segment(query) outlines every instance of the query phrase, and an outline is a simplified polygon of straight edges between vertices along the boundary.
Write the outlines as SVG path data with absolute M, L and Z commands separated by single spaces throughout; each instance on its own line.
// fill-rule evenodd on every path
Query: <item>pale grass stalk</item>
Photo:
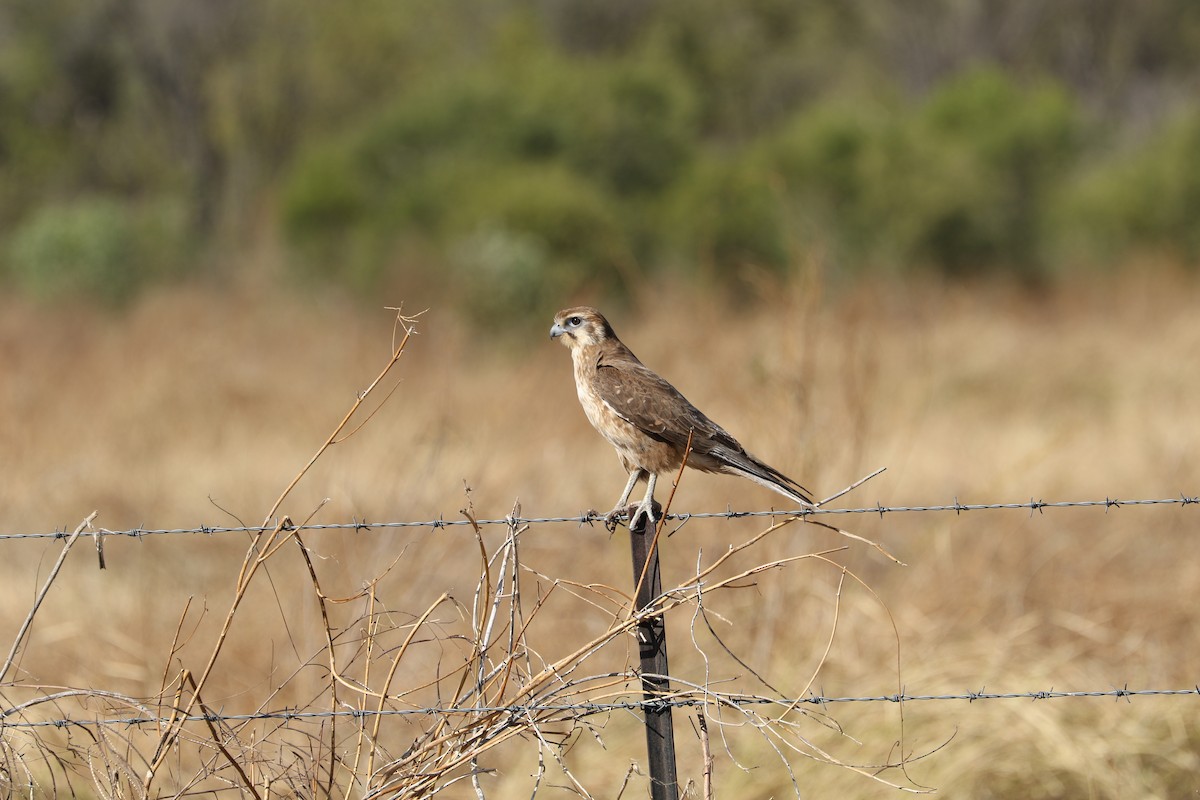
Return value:
M 298 530 L 291 534 L 298 547 L 308 572 L 321 615 L 323 632 L 325 636 L 330 679 L 330 708 L 332 712 L 339 707 L 337 686 L 343 681 L 338 680 L 340 674 L 337 666 L 333 630 L 329 619 L 326 594 L 321 589 L 315 568 Z M 332 717 L 330 723 L 330 764 L 328 770 L 330 784 L 327 788 L 326 795 L 331 794 L 336 765 L 336 717 Z
M 379 626 L 379 622 L 375 612 L 378 578 L 369 583 L 366 617 L 366 656 L 363 669 L 363 687 L 370 687 L 370 674 Z M 356 736 L 356 742 L 349 780 L 347 780 L 343 800 L 349 800 L 362 764 L 364 743 L 366 738 L 365 722 L 359 724 Z M 377 740 L 371 740 L 371 751 L 374 752 Z M 359 708 L 365 708 L 366 700 L 365 696 Z
M 866 475 L 840 490 L 829 496 L 815 503 L 814 507 L 821 507 L 849 493 L 886 471 L 887 467 L 882 467 L 867 475 Z
M 500 698 L 504 696 L 516 660 L 511 656 L 519 651 L 524 657 L 526 672 L 532 671 L 532 666 L 529 649 L 525 644 L 525 632 L 529 623 L 523 621 L 521 610 L 520 577 L 520 563 L 518 541 L 519 535 L 528 529 L 528 525 L 518 526 L 515 520 L 520 517 L 520 507 L 519 503 L 515 505 L 508 518 L 506 546 L 513 554 L 513 565 L 510 582 L 510 616 L 508 628 L 508 652 L 510 656 L 507 660 L 508 667 L 505 669 L 504 680 L 497 693 Z
M 712 753 L 711 746 L 704 709 L 701 709 L 697 716 L 698 729 L 702 755 L 702 800 L 714 800 L 712 780 L 714 764 L 714 757 Z
M 616 795 L 616 800 L 620 800 L 624 796 L 625 790 L 629 787 L 630 780 L 633 776 L 642 774 L 636 761 L 630 763 L 624 774 L 620 788 Z
M 479 708 L 488 705 L 485 694 L 488 651 L 503 595 L 503 586 L 509 565 L 509 558 L 514 555 L 510 541 L 501 548 L 502 555 L 497 582 L 493 593 L 489 575 L 489 562 L 478 525 L 472 520 L 472 525 L 484 556 L 482 568 L 484 576 L 477 587 L 472 612 L 473 624 L 478 634 L 475 646 L 476 674 L 475 700 Z M 470 764 L 471 785 L 479 800 L 486 800 L 479 778 L 479 770 L 477 758 L 472 757 Z M 487 608 L 486 620 L 481 630 L 476 620 L 482 606 Z M 501 664 L 509 664 L 512 653 L 511 646 Z M 514 515 L 519 514 L 519 505 L 514 511 Z M 508 629 L 512 629 L 511 618 Z
M 160 681 L 160 687 L 157 697 L 161 699 L 166 696 L 169 672 L 171 663 L 181 648 L 180 639 L 184 623 L 191 606 L 192 598 L 189 597 L 180 616 L 174 632 L 168 657 L 164 661 L 162 675 Z M 181 684 L 187 670 L 183 670 L 180 676 Z M 161 725 L 157 726 L 161 733 Z
M 170 751 L 170 747 L 178 737 L 183 725 L 183 719 L 189 716 L 198 701 L 198 694 L 211 674 L 220 653 L 232 627 L 233 620 L 254 575 L 263 562 L 261 558 L 255 557 L 258 542 L 268 537 L 265 531 L 257 535 L 243 562 L 230 610 L 225 617 L 211 653 L 199 680 L 195 682 L 196 689 L 182 708 L 173 709 L 173 719 L 160 739 L 155 755 L 144 777 L 142 789 L 146 795 L 150 795 L 150 787 L 155 775 Z M 270 536 L 277 535 L 285 524 L 290 524 L 290 520 L 283 518 L 275 527 Z
M 797 699 L 807 695 L 827 660 L 832 649 L 836 634 L 840 612 L 843 587 L 848 570 L 843 566 L 834 595 L 834 604 L 833 617 L 825 647 L 805 686 L 796 695 Z M 785 710 L 784 714 L 793 709 L 795 704 L 790 708 Z

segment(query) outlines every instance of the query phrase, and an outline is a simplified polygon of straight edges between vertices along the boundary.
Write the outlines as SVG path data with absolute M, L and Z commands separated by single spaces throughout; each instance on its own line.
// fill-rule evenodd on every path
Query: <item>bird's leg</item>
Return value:
M 635 485 L 644 473 L 642 469 L 634 469 L 631 473 L 628 481 L 620 498 L 613 509 L 606 515 L 604 521 L 606 526 L 610 531 L 615 529 L 616 521 L 625 510 L 630 496 Z
M 631 527 L 640 514 L 645 514 L 650 528 L 656 524 L 656 520 L 653 507 L 654 503 L 653 495 L 656 484 L 657 477 L 656 473 L 648 472 L 646 493 L 642 501 L 629 516 Z
M 634 487 L 645 471 L 639 469 L 635 469 L 631 474 L 620 498 L 616 504 L 613 510 L 622 510 L 626 505 Z

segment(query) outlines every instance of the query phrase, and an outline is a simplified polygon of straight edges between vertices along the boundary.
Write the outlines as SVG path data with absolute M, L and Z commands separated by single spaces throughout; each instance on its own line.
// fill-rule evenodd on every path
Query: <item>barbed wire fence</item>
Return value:
M 261 720 L 294 721 L 342 718 L 360 721 L 375 718 L 486 713 L 507 713 L 518 719 L 532 712 L 569 712 L 576 718 L 622 711 L 637 712 L 647 708 L 647 702 L 630 700 L 622 702 L 582 702 L 566 704 L 549 703 L 490 707 L 482 706 L 433 706 L 409 709 L 309 711 L 283 709 L 253 713 L 203 714 L 178 717 L 173 721 L 230 723 Z M 1087 691 L 1039 690 L 1000 693 L 981 690 L 941 694 L 899 694 L 866 696 L 826 696 L 814 694 L 793 698 L 776 698 L 723 696 L 721 702 L 735 706 L 775 706 L 787 708 L 805 705 L 824 706 L 845 703 L 912 703 L 926 701 L 958 701 L 1021 700 L 1040 701 L 1064 699 L 1097 698 L 1126 699 L 1140 697 L 1200 696 L 1199 685 L 1191 688 L 1173 689 L 1137 689 L 1121 688 Z M 4 715 L 16 713 L 16 709 L 4 709 L 0 714 L 0 726 L 13 729 L 158 725 L 172 721 L 170 717 L 153 716 L 80 719 L 56 718 L 34 721 L 6 721 Z M 659 699 L 652 705 L 683 709 L 702 707 L 707 701 L 703 698 L 684 697 Z M 626 673 L 611 673 L 608 677 L 624 677 Z
M 677 522 L 704 519 L 777 518 L 795 517 L 800 518 L 847 515 L 877 515 L 944 512 L 959 514 L 975 511 L 1026 510 L 1041 514 L 1048 509 L 1099 508 L 1116 509 L 1121 507 L 1187 505 L 1200 504 L 1200 496 L 1181 495 L 1174 497 L 1129 499 L 1111 498 L 1069 501 L 1052 501 L 1032 499 L 1028 501 L 985 503 L 960 503 L 957 498 L 949 504 L 899 506 L 883 505 L 841 508 L 783 509 L 737 511 L 667 513 L 666 520 Z M 591 525 L 605 522 L 605 515 L 594 512 L 582 512 L 572 516 L 483 518 L 475 520 L 443 518 L 413 521 L 385 521 L 353 520 L 349 522 L 289 524 L 286 529 L 300 531 L 351 530 L 360 532 L 408 528 L 445 528 L 467 526 L 480 527 L 558 523 L 573 523 Z M 138 538 L 143 536 L 269 532 L 273 526 L 227 526 L 202 524 L 191 528 L 135 528 L 119 530 L 100 528 L 80 532 L 83 537 L 117 536 Z M 72 535 L 64 528 L 51 531 L 16 533 L 0 533 L 0 541 L 30 539 L 61 539 Z
M 746 579 L 808 559 L 831 563 L 834 550 L 777 558 L 734 569 L 731 554 L 745 554 L 778 529 L 810 519 L 842 516 L 1026 511 L 1031 515 L 1058 510 L 1200 506 L 1200 496 L 1181 494 L 1175 497 L 1011 502 L 875 506 L 666 514 L 665 521 L 677 529 L 695 520 L 764 519 L 770 524 L 680 584 L 662 591 L 648 608 L 635 612 L 626 597 L 606 587 L 576 585 L 565 588 L 610 615 L 609 627 L 565 656 L 542 655 L 529 640 L 562 582 L 549 581 L 524 600 L 519 542 L 530 526 L 571 523 L 588 526 L 604 520 L 597 514 L 524 518 L 518 506 L 505 518 L 477 519 L 466 509 L 461 519 L 294 524 L 286 516 L 272 525 L 110 530 L 85 524 L 74 530 L 0 533 L 0 542 L 67 539 L 60 562 L 77 539 L 92 538 L 100 554 L 106 537 L 248 534 L 254 538 L 238 581 L 239 598 L 253 569 L 294 540 L 309 569 L 328 644 L 312 661 L 324 660 L 330 676 L 325 695 L 303 707 L 262 708 L 238 713 L 211 708 L 203 701 L 194 672 L 183 668 L 157 698 L 133 698 L 91 687 L 53 691 L 0 678 L 0 785 L 11 789 L 40 786 L 53 765 L 80 764 L 100 796 L 151 797 L 155 780 L 183 790 L 222 792 L 264 798 L 281 787 L 323 786 L 326 795 L 427 796 L 468 781 L 479 797 L 487 752 L 518 736 L 537 750 L 532 795 L 547 781 L 547 762 L 553 762 L 581 796 L 591 796 L 565 760 L 566 745 L 583 731 L 595 733 L 590 718 L 644 712 L 651 706 L 698 710 L 705 718 L 735 714 L 770 739 L 799 797 L 799 784 L 780 745 L 906 791 L 924 792 L 919 783 L 882 777 L 888 771 L 905 775 L 906 755 L 881 765 L 850 765 L 813 748 L 795 728 L 805 718 L 829 725 L 829 708 L 846 704 L 1071 700 L 1200 697 L 1200 687 L 1110 687 L 989 692 L 984 689 L 938 694 L 909 693 L 901 684 L 893 694 L 830 696 L 811 689 L 789 696 L 722 689 L 716 675 L 692 684 L 672 675 L 673 693 L 649 703 L 636 698 L 638 675 L 636 669 L 587 671 L 585 664 L 628 637 L 645 619 L 690 613 L 693 632 L 704 618 L 711 594 L 741 589 Z M 408 528 L 470 527 L 479 543 L 480 577 L 471 602 L 454 606 L 465 620 L 466 634 L 434 631 L 433 611 L 457 603 L 443 594 L 412 622 L 387 628 L 373 611 L 354 621 L 364 632 L 348 651 L 342 642 L 353 625 L 335 625 L 326 614 L 327 601 L 300 534 L 330 531 L 379 533 Z M 399 666 L 418 646 L 434 644 L 445 649 L 455 643 L 460 665 L 419 688 L 395 684 Z M 38 731 L 88 731 L 86 745 L 44 740 Z M 308 744 L 308 761 L 285 763 L 282 754 L 298 735 Z M 186 744 L 195 748 L 193 763 L 168 765 L 163 754 Z M 412 730 L 388 742 L 382 724 L 401 719 Z M 489 527 L 501 527 L 506 535 L 489 549 L 482 534 Z M 250 723 L 278 723 L 265 737 L 246 728 Z M 361 597 L 370 606 L 379 601 L 372 581 Z M 81 713 L 53 713 L 79 700 Z M 20 690 L 34 695 L 15 702 L 4 695 Z M 217 659 L 219 641 L 203 675 Z M 425 702 L 432 685 L 437 701 Z

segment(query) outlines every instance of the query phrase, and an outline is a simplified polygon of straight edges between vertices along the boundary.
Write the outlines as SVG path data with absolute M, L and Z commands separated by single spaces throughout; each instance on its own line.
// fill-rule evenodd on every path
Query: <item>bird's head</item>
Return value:
M 551 339 L 558 339 L 572 351 L 599 344 L 607 340 L 616 338 L 611 326 L 600 312 L 591 307 L 582 306 L 566 309 L 557 313 L 550 331 Z

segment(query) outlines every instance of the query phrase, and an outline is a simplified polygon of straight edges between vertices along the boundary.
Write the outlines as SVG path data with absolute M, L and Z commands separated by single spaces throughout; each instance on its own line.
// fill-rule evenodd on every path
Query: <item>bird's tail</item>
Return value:
M 774 491 L 806 507 L 814 507 L 815 503 L 811 498 L 811 493 L 806 488 L 774 468 L 751 455 L 743 452 L 735 458 L 726 458 L 724 466 L 728 472 L 739 475 Z

